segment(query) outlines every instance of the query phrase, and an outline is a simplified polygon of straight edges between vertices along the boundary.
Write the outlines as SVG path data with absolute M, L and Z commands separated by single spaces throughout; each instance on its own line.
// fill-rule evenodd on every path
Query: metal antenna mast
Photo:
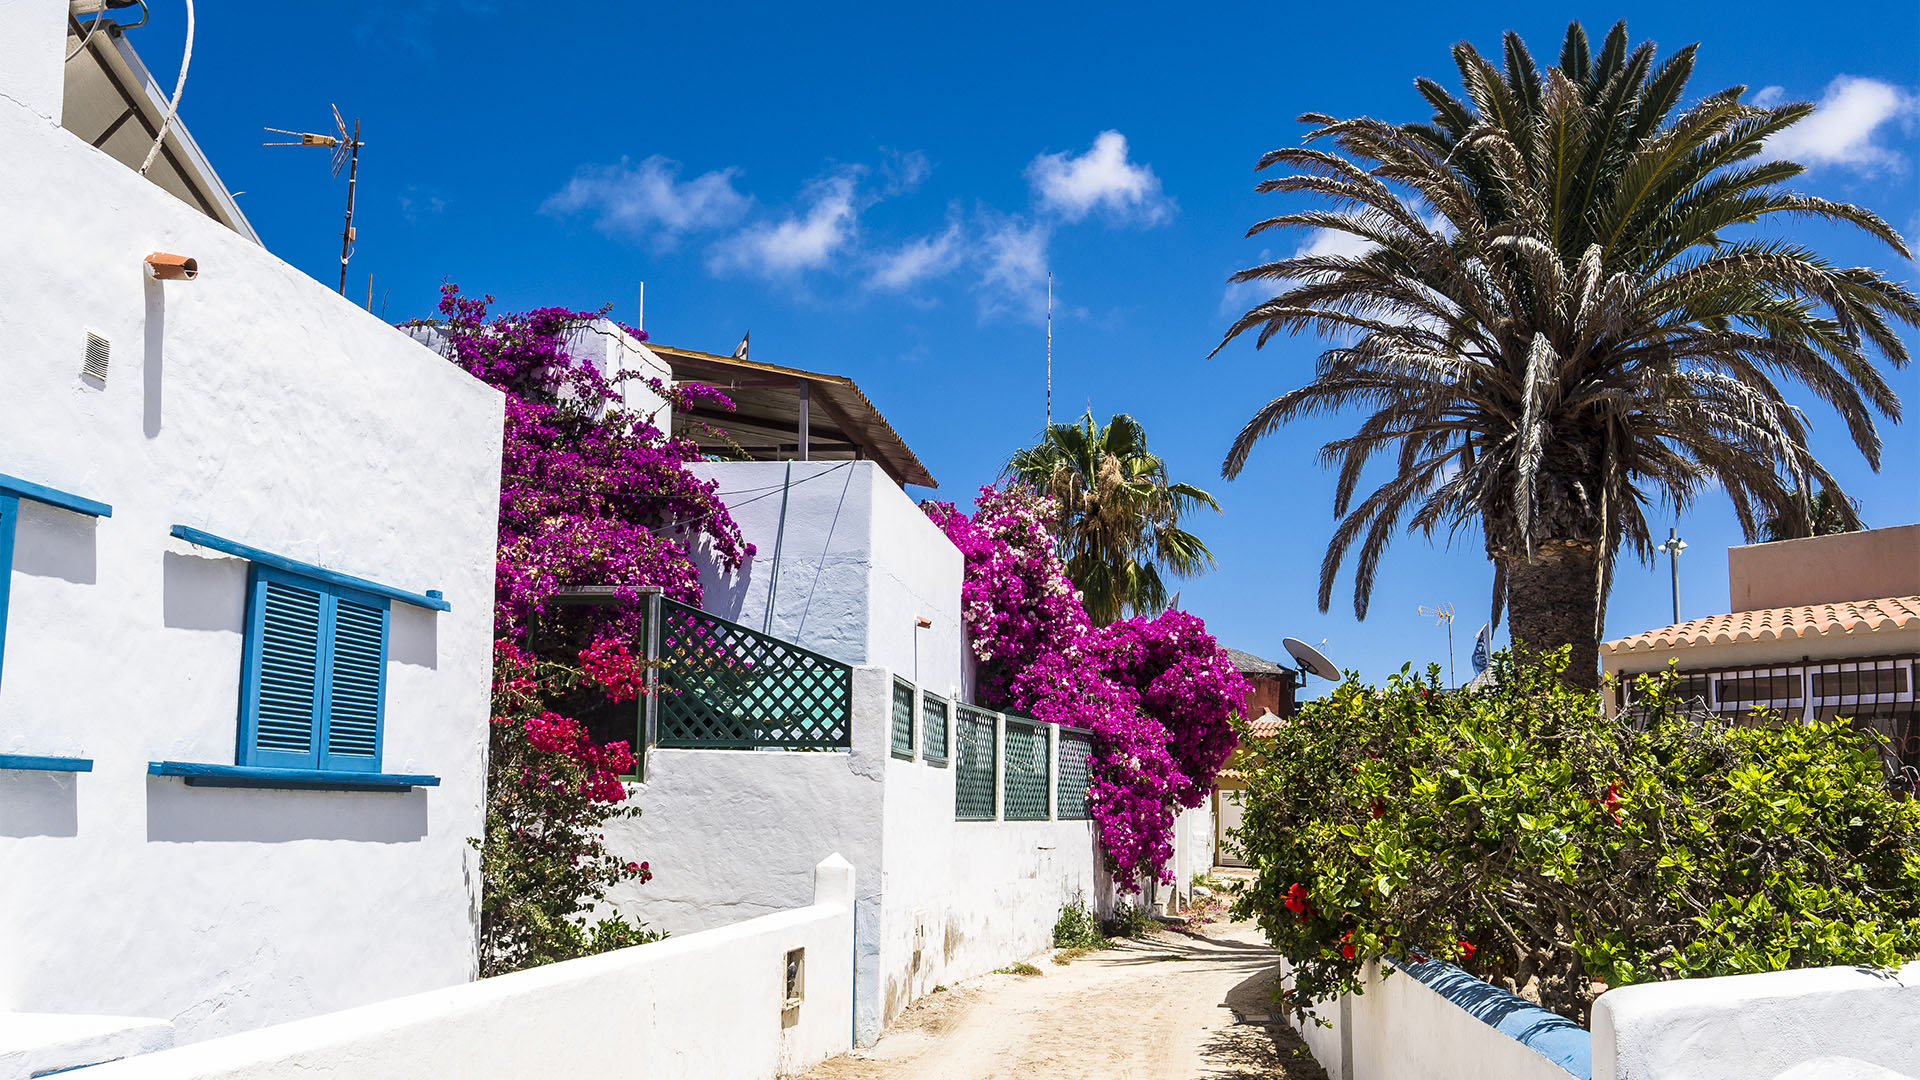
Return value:
M 338 292 L 344 296 L 347 269 L 356 235 L 353 223 L 357 176 L 358 150 L 364 145 L 360 138 L 360 120 L 356 117 L 351 136 L 338 109 L 336 104 L 332 108 L 338 135 L 328 135 L 267 127 L 266 131 L 298 137 L 297 141 L 269 142 L 264 146 L 317 146 L 333 149 L 332 174 L 336 179 L 343 165 L 348 169 L 347 201 L 343 231 Z
M 1051 374 L 1052 370 L 1051 349 L 1052 278 L 1051 270 L 1048 274 L 1048 286 L 1046 320 L 1046 424 L 1050 429 L 1051 423 Z

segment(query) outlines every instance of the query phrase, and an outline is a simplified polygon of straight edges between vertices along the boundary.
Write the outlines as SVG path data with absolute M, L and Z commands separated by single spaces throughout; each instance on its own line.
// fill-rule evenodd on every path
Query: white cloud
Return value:
M 1776 85 L 1769 85 L 1754 93 L 1751 99 L 1751 104 L 1764 108 L 1773 108 L 1783 103 L 1787 99 L 1784 87 Z
M 1367 254 L 1377 246 L 1374 242 L 1344 231 L 1324 229 L 1315 229 L 1304 244 L 1295 253 L 1295 257 L 1314 256 L 1333 256 L 1356 257 Z
M 774 277 L 826 266 L 836 253 L 848 245 L 856 229 L 859 210 L 855 204 L 858 170 L 848 169 L 813 182 L 805 195 L 810 204 L 803 215 L 790 215 L 777 223 L 749 226 L 715 247 L 708 261 L 709 269 L 716 273 L 738 268 Z
M 881 165 L 880 170 L 885 194 L 889 196 L 907 194 L 916 190 L 931 175 L 932 165 L 925 153 L 917 150 L 904 153 L 888 150 L 886 159 Z
M 1812 115 L 1769 139 L 1766 148 L 1770 156 L 1789 159 L 1810 166 L 1837 165 L 1870 174 L 1883 170 L 1899 170 L 1905 162 L 1898 152 L 1878 141 L 1880 132 L 1890 125 L 1910 130 L 1916 116 L 1920 116 L 1920 97 L 1907 89 L 1873 79 L 1842 75 L 1829 83 Z M 1755 95 L 1755 103 L 1784 101 L 1786 91 L 1769 86 Z
M 540 210 L 561 217 L 589 213 L 600 231 L 637 236 L 651 235 L 669 242 L 684 233 L 726 226 L 742 217 L 752 201 L 732 186 L 738 170 L 733 168 L 708 172 L 686 181 L 678 180 L 681 164 L 655 154 L 634 167 L 626 157 L 617 164 L 583 166 L 566 186 L 547 199 Z
M 1064 153 L 1038 155 L 1025 172 L 1035 191 L 1038 205 L 1070 222 L 1080 221 L 1099 208 L 1121 217 L 1133 217 L 1149 225 L 1165 220 L 1173 212 L 1173 204 L 1162 194 L 1160 181 L 1148 165 L 1130 163 L 1127 139 L 1119 131 L 1102 131 L 1087 152 L 1075 158 Z
M 1010 310 L 1027 317 L 1037 318 L 1044 314 L 1050 231 L 1045 224 L 1009 217 L 989 221 L 979 246 L 981 273 L 979 284 L 984 314 L 993 314 Z
M 943 233 L 917 238 L 878 256 L 876 268 L 869 279 L 869 285 L 876 289 L 891 291 L 904 290 L 924 280 L 944 274 L 958 262 L 963 250 L 962 230 L 958 221 L 950 219 Z

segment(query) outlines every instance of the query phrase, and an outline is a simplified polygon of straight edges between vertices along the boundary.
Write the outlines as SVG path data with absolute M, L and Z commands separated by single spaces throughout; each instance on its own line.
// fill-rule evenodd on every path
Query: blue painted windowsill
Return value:
M 23 770 L 65 772 L 91 772 L 94 765 L 91 758 L 10 754 L 0 754 L 0 770 Z
M 182 777 L 189 786 L 314 790 L 404 792 L 416 787 L 432 787 L 440 785 L 440 778 L 432 775 L 347 772 L 164 761 L 149 762 L 149 774 Z

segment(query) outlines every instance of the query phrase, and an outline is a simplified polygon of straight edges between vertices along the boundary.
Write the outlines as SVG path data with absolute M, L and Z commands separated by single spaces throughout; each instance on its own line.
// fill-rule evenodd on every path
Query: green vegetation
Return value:
M 1106 923 L 1103 929 L 1109 938 L 1141 938 L 1162 927 L 1162 923 L 1150 908 L 1123 902 L 1116 907 L 1112 917 Z
M 1258 184 L 1290 205 L 1251 230 L 1308 229 L 1343 240 L 1344 254 L 1321 242 L 1234 275 L 1235 282 L 1270 281 L 1279 292 L 1236 320 L 1224 339 L 1315 333 L 1330 340 L 1310 381 L 1256 408 L 1226 455 L 1223 475 L 1238 476 L 1255 444 L 1291 421 L 1358 408 L 1358 429 L 1321 447 L 1321 460 L 1340 472 L 1333 510 L 1340 517 L 1321 567 L 1319 607 L 1327 611 L 1341 564 L 1357 546 L 1354 609 L 1364 619 L 1381 558 L 1398 531 L 1479 535 L 1494 566 L 1493 618 L 1509 613 L 1514 639 L 1544 650 L 1571 645 L 1570 682 L 1598 686 L 1597 645 L 1612 573 L 1622 552 L 1651 558 L 1650 506 L 1687 507 L 1704 494 L 1723 491 L 1749 539 L 1767 514 L 1796 515 L 1794 485 L 1830 489 L 1844 518 L 1851 505 L 1809 442 L 1810 419 L 1792 399 L 1818 399 L 1837 412 L 1850 441 L 1875 469 L 1882 454 L 1875 416 L 1899 418 L 1901 403 L 1875 362 L 1908 363 L 1899 327 L 1920 324 L 1920 301 L 1901 279 L 1867 266 L 1840 265 L 1777 233 L 1780 224 L 1815 219 L 1814 239 L 1856 229 L 1908 258 L 1899 234 L 1872 211 L 1788 188 L 1804 167 L 1766 154 L 1768 140 L 1814 112 L 1806 101 L 1765 106 L 1742 100 L 1746 88 L 1688 92 L 1695 45 L 1657 62 L 1652 42 L 1630 48 L 1624 22 L 1595 51 L 1578 23 L 1569 26 L 1557 65 L 1541 70 L 1517 34 L 1505 35 L 1503 65 L 1456 44 L 1461 97 L 1428 78 L 1414 83 L 1434 114 L 1425 124 L 1306 114 L 1307 142 L 1266 153 L 1258 167 L 1290 170 Z M 1363 480 L 1385 478 L 1356 502 Z
M 1255 918 L 1298 980 L 1294 1012 L 1357 987 L 1362 964 L 1374 957 L 1441 958 L 1583 1024 L 1598 991 L 1627 983 L 1831 965 L 1886 968 L 1920 954 L 1920 803 L 1891 793 L 1875 736 L 1838 721 L 1802 724 L 1756 714 L 1743 724 L 1682 712 L 1669 675 L 1639 679 L 1633 699 L 1647 711 L 1639 720 L 1602 718 L 1595 695 L 1569 689 L 1560 679 L 1565 650 L 1541 663 L 1494 657 L 1495 689 L 1444 693 L 1436 665 L 1424 678 L 1401 674 L 1377 689 L 1350 680 L 1312 703 L 1249 756 L 1244 842 L 1259 875 L 1236 902 L 1235 915 Z
M 1102 932 L 1099 921 L 1083 902 L 1077 900 L 1071 904 L 1062 907 L 1052 934 L 1054 948 L 1087 951 L 1109 947 L 1108 937 Z
M 1061 511 L 1060 548 L 1068 576 L 1081 593 L 1085 610 L 1096 626 L 1104 626 L 1133 614 L 1155 614 L 1167 608 L 1171 599 L 1161 569 L 1178 578 L 1192 577 L 1215 565 L 1206 543 L 1178 526 L 1182 516 L 1202 507 L 1220 511 L 1215 499 L 1200 487 L 1171 481 L 1164 460 L 1147 450 L 1145 431 L 1129 414 L 1116 414 L 1105 426 L 1095 423 L 1090 409 L 1080 422 L 1050 425 L 1038 445 L 1015 452 L 1004 473 L 1017 484 L 1056 499 Z
M 1761 525 L 1758 539 L 1768 542 L 1836 534 L 1860 530 L 1866 527 L 1858 515 L 1858 502 L 1823 487 L 1809 498 L 1804 488 L 1796 488 L 1793 494 L 1794 513 L 1768 513 Z
M 1027 977 L 1044 975 L 1043 970 L 1025 961 L 1015 963 L 996 970 L 992 973 Z

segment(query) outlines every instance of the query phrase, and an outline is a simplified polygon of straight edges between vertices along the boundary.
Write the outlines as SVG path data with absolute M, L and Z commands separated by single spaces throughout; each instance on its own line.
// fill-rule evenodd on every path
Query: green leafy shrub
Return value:
M 1053 944 L 1056 949 L 1102 949 L 1108 945 L 1108 938 L 1102 933 L 1099 921 L 1081 900 L 1062 907 L 1053 930 Z
M 1157 917 L 1150 908 L 1123 902 L 1116 907 L 1112 917 L 1105 923 L 1104 930 L 1109 938 L 1141 938 L 1162 925 Z
M 1239 837 L 1259 873 L 1236 902 L 1235 915 L 1254 918 L 1294 969 L 1293 1011 L 1358 988 L 1362 963 L 1375 956 L 1438 957 L 1583 1024 L 1599 991 L 1626 983 L 1840 964 L 1887 967 L 1920 952 L 1920 804 L 1891 794 L 1873 742 L 1846 722 L 1788 723 L 1758 715 L 1742 725 L 1684 713 L 1672 694 L 1673 676 L 1642 677 L 1634 695 L 1648 715 L 1640 720 L 1604 718 L 1594 695 L 1563 686 L 1565 650 L 1542 662 L 1495 657 L 1496 689 L 1444 693 L 1435 666 L 1424 679 L 1402 673 L 1377 690 L 1351 679 L 1250 749 L 1245 817 Z

